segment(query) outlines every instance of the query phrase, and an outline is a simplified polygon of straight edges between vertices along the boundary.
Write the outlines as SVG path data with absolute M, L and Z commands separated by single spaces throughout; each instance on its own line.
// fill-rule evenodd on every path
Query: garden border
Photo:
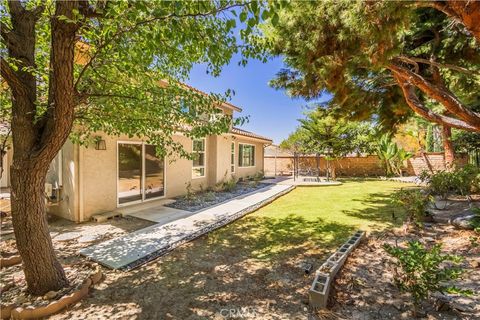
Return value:
M 81 300 L 88 294 L 91 287 L 100 282 L 103 278 L 103 274 L 101 270 L 98 270 L 87 277 L 83 282 L 79 290 L 77 290 L 56 300 L 45 306 L 41 306 L 36 308 L 32 307 L 18 307 L 14 304 L 2 307 L 0 311 L 0 319 L 34 319 L 47 317 L 62 310 L 69 305 L 73 304 Z
M 336 251 L 316 270 L 314 280 L 309 290 L 309 303 L 312 307 L 320 309 L 326 308 L 331 287 L 333 280 L 345 262 L 349 254 L 358 246 L 360 242 L 365 236 L 365 231 L 359 230 L 351 237 Z

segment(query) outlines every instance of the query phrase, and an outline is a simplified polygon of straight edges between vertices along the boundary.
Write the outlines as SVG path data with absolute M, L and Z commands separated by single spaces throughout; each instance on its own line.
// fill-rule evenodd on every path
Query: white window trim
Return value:
M 256 155 L 256 146 L 255 144 L 245 143 L 238 143 L 239 147 L 238 148 L 239 152 L 238 153 L 238 159 L 240 159 L 240 145 L 249 145 L 254 147 L 253 159 L 254 165 L 250 166 L 242 166 L 238 165 L 239 168 L 252 168 L 256 167 L 256 160 L 257 162 Z
M 233 140 L 231 143 L 230 150 L 231 148 L 230 153 L 231 153 L 230 157 L 231 157 L 233 152 L 233 164 L 232 162 L 232 158 L 230 159 L 231 161 L 230 165 L 231 173 L 235 173 L 236 169 L 236 154 L 235 150 L 236 150 L 235 142 Z M 232 148 L 232 144 L 233 146 L 233 151 Z M 233 166 L 233 171 L 232 169 Z
M 207 150 L 206 138 L 202 138 L 198 139 L 192 139 L 192 153 L 197 152 L 199 151 L 193 151 L 194 145 L 194 141 L 197 140 L 203 140 L 204 150 L 203 152 L 204 156 L 204 165 L 202 166 L 194 166 L 193 163 L 193 159 L 192 162 L 192 179 L 201 179 L 206 177 L 207 171 L 207 165 L 206 167 L 207 161 L 207 154 L 206 150 Z M 197 169 L 199 168 L 204 168 L 204 174 L 201 176 L 195 176 L 193 172 L 193 169 Z
M 130 141 L 126 140 L 117 140 L 116 155 L 116 173 L 117 171 L 116 180 L 116 194 L 117 208 L 125 207 L 128 206 L 166 198 L 167 192 L 167 166 L 166 157 L 164 157 L 164 195 L 147 199 L 145 196 L 145 155 L 144 157 L 145 151 L 145 145 L 152 145 L 142 141 L 134 140 Z M 141 151 L 142 157 L 142 181 L 141 185 L 142 193 L 142 199 L 125 203 L 120 203 L 118 195 L 119 185 L 119 181 L 118 177 L 119 173 L 119 166 L 118 162 L 119 152 L 119 144 L 134 144 L 143 146 Z

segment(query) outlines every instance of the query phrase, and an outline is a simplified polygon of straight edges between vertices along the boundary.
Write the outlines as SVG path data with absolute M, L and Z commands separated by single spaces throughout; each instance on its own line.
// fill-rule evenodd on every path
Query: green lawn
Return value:
M 396 190 L 410 186 L 403 183 L 388 181 L 362 180 L 347 180 L 340 186 L 308 187 L 299 187 L 265 207 L 230 225 L 212 234 L 216 240 L 225 243 L 241 243 L 243 247 L 249 248 L 253 257 L 263 259 L 268 259 L 280 254 L 301 250 L 314 250 L 319 247 L 326 249 L 336 246 L 343 242 L 356 230 L 379 231 L 401 222 L 402 213 L 391 205 L 389 195 Z
M 349 180 L 343 186 L 298 188 L 267 206 L 226 226 L 201 237 L 142 267 L 126 273 L 108 272 L 105 285 L 77 306 L 62 314 L 63 319 L 82 318 L 90 314 L 95 317 L 111 318 L 113 316 L 127 318 L 133 317 L 159 319 L 225 319 L 219 313 L 222 308 L 255 307 L 257 318 L 274 319 L 305 319 L 307 291 L 313 280 L 313 275 L 306 276 L 300 264 L 306 261 L 318 268 L 325 259 L 357 229 L 381 230 L 392 225 L 392 211 L 388 196 L 392 191 L 408 185 L 393 182 Z

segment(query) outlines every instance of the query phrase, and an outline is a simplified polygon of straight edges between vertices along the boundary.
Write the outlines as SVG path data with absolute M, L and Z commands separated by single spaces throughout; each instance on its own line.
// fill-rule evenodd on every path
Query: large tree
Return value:
M 49 165 L 69 136 L 77 142 L 88 143 L 92 132 L 100 130 L 110 134 L 137 135 L 158 146 L 158 153 L 189 155 L 171 139 L 174 133 L 182 133 L 190 137 L 198 137 L 227 131 L 232 120 L 225 116 L 212 117 L 208 122 L 203 115 L 218 114 L 218 105 L 228 97 L 228 93 L 204 95 L 182 84 L 194 63 L 206 63 L 209 74 L 218 75 L 223 65 L 229 62 L 235 53 L 240 52 L 243 58 L 262 57 L 262 53 L 240 41 L 254 36 L 252 32 L 254 25 L 270 14 L 256 2 L 246 3 L 239 1 L 112 1 L 104 0 L 36 1 L 2 1 L 0 9 L 1 21 L 1 75 L 9 87 L 10 102 L 2 101 L 2 122 L 10 122 L 14 154 L 11 169 L 12 218 L 17 247 L 21 256 L 29 293 L 40 294 L 68 285 L 63 269 L 55 256 L 48 229 L 45 211 L 44 182 Z M 237 15 L 243 23 L 242 28 L 236 28 Z
M 274 87 L 286 89 L 291 95 L 315 98 L 327 91 L 333 93 L 333 103 L 340 106 L 341 115 L 350 118 L 362 119 L 374 117 L 380 123 L 390 128 L 407 119 L 413 111 L 429 121 L 437 123 L 444 127 L 445 150 L 453 150 L 449 137 L 451 128 L 480 132 L 480 114 L 473 109 L 480 102 L 480 47 L 468 29 L 475 26 L 452 23 L 452 18 L 424 5 L 412 2 L 324 1 L 293 3 L 290 10 L 284 10 L 275 26 L 266 26 L 265 30 L 273 46 L 273 53 L 283 55 L 288 68 L 281 71 L 273 82 Z
M 299 119 L 300 125 L 288 138 L 281 142 L 280 146 L 285 149 L 295 152 L 310 154 L 324 155 L 330 160 L 335 160 L 345 156 L 351 153 L 355 153 L 359 154 L 364 153 L 373 153 L 375 149 L 373 137 L 374 131 L 371 123 L 367 122 L 350 122 L 343 119 L 339 119 L 329 110 L 319 107 L 306 113 L 305 119 Z M 331 168 L 333 178 L 335 178 L 335 165 L 333 164 Z

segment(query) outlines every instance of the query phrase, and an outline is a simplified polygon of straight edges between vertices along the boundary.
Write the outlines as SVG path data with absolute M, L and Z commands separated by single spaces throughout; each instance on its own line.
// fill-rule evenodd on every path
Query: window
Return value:
M 234 173 L 235 171 L 235 144 L 233 141 L 231 144 L 231 172 Z
M 193 160 L 192 177 L 195 178 L 204 177 L 205 175 L 205 139 L 200 139 L 196 140 L 193 140 Z
M 255 146 L 253 145 L 243 144 L 239 144 L 239 167 L 250 167 L 255 165 Z

